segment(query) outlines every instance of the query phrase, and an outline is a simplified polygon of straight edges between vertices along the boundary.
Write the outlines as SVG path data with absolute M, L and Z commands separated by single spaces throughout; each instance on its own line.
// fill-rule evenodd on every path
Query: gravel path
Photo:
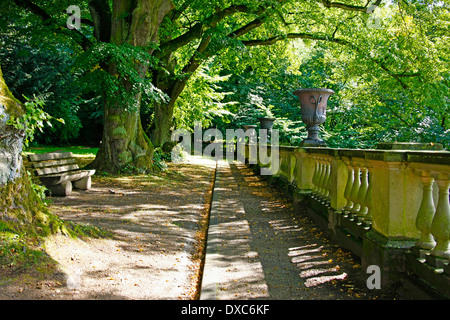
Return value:
M 330 242 L 309 218 L 302 216 L 295 212 L 291 203 L 279 192 L 268 186 L 267 182 L 246 166 L 237 164 L 229 164 L 223 161 L 219 163 L 217 173 L 212 205 L 205 266 L 202 287 L 201 299 L 261 299 L 306 300 L 371 299 L 382 298 L 377 291 L 368 290 L 366 286 L 367 275 L 363 272 L 357 259 L 348 252 Z
M 0 279 L 0 299 L 50 299 L 55 300 L 76 299 L 101 300 L 122 299 L 184 299 L 193 299 L 197 293 L 200 265 L 198 253 L 200 242 L 198 235 L 202 221 L 208 214 L 216 164 L 212 161 L 191 157 L 188 163 L 176 165 L 170 164 L 171 173 L 146 176 L 126 176 L 94 180 L 92 189 L 85 191 L 74 191 L 69 197 L 54 197 L 50 210 L 67 221 L 100 227 L 112 232 L 112 238 L 104 239 L 73 239 L 63 235 L 58 235 L 48 238 L 45 244 L 45 252 L 56 261 L 56 271 L 51 268 L 37 272 L 33 270 L 8 279 Z

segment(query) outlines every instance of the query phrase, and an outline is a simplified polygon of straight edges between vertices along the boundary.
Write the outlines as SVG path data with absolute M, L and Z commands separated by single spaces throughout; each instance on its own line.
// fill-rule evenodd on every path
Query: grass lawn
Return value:
M 95 157 L 96 154 L 98 150 L 98 148 L 94 148 L 79 146 L 68 146 L 64 147 L 56 146 L 46 146 L 42 147 L 30 147 L 25 150 L 25 155 L 32 154 L 38 154 L 59 151 L 64 151 L 71 152 L 73 153 L 75 157 Z
M 67 146 L 63 147 L 57 146 L 43 146 L 41 147 L 30 147 L 25 149 L 24 152 L 25 156 L 28 156 L 30 154 L 39 154 L 58 151 L 72 152 L 74 157 L 76 157 L 78 163 L 81 168 L 93 161 L 99 148 L 95 148 L 80 146 Z

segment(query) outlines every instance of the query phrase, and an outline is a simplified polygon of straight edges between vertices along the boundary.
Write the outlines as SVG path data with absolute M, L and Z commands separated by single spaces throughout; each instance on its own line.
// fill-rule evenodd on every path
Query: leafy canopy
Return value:
M 336 91 L 330 102 L 327 122 L 323 125 L 323 133 L 332 146 L 368 147 L 379 141 L 408 141 L 441 142 L 449 146 L 449 98 L 448 91 L 449 69 L 449 5 L 448 1 L 424 0 L 417 1 L 405 0 L 343 0 L 339 1 L 321 0 L 215 0 L 211 1 L 189 0 L 174 0 L 174 7 L 161 23 L 157 40 L 141 47 L 111 43 L 100 36 L 93 17 L 89 10 L 89 4 L 102 3 L 111 5 L 110 1 L 88 1 L 12 0 L 0 3 L 0 9 L 8 14 L 0 18 L 0 27 L 6 35 L 13 25 L 17 30 L 10 37 L 25 39 L 30 46 L 46 46 L 59 56 L 63 55 L 78 62 L 73 70 L 91 96 L 101 95 L 115 99 L 126 99 L 139 93 L 143 96 L 141 111 L 151 119 L 154 104 L 174 104 L 175 127 L 192 127 L 194 119 L 223 128 L 255 122 L 257 115 L 272 114 L 278 118 L 276 126 L 282 130 L 282 141 L 297 144 L 306 135 L 292 91 L 300 87 L 329 87 Z M 72 3 L 81 6 L 82 28 L 75 31 L 64 28 L 67 17 L 65 10 Z M 114 61 L 117 75 L 105 73 L 104 61 Z M 143 80 L 135 66 L 143 64 L 150 69 Z M 121 89 L 121 79 L 128 79 L 132 84 L 132 90 Z M 119 18 L 129 19 L 129 14 Z M 29 4 L 35 4 L 41 12 Z

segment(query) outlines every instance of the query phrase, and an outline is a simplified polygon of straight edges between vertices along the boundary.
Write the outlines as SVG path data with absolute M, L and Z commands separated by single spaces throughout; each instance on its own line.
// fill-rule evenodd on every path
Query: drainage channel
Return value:
M 204 219 L 202 223 L 201 229 L 201 233 L 205 234 L 200 236 L 204 238 L 198 240 L 204 243 L 200 244 L 201 249 L 199 253 L 200 257 L 200 264 L 198 274 L 198 278 L 196 286 L 196 292 L 194 295 L 194 300 L 199 300 L 201 293 L 206 255 L 210 222 L 210 218 L 212 205 L 214 197 L 214 193 L 216 182 L 218 165 L 218 161 L 216 161 L 212 182 L 211 192 L 209 196 L 207 208 L 207 212 L 203 218 Z
M 251 234 L 250 227 L 245 217 L 245 212 L 238 185 L 232 174 L 230 166 L 227 161 L 219 161 L 217 164 L 215 182 L 210 209 L 209 222 L 206 245 L 199 296 L 199 300 L 227 300 L 263 299 L 269 297 L 267 285 L 264 279 L 264 274 L 262 266 L 256 252 L 252 251 L 250 246 Z

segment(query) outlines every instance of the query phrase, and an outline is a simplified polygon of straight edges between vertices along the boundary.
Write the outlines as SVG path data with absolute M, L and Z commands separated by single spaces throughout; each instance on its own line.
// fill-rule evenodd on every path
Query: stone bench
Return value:
M 67 196 L 72 192 L 72 187 L 79 189 L 86 190 L 91 189 L 91 177 L 95 172 L 95 170 L 84 170 L 80 169 L 72 152 L 52 152 L 50 153 L 28 155 L 28 159 L 36 175 L 44 186 L 45 186 L 50 190 L 52 195 Z

